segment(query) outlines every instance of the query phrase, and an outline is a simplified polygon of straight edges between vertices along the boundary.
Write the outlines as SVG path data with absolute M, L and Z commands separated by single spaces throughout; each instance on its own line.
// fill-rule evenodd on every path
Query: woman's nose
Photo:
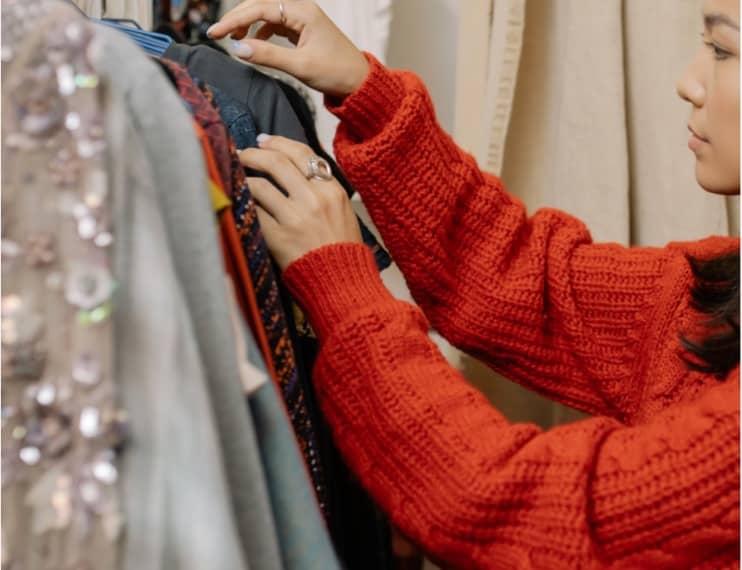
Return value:
M 678 95 L 684 100 L 690 103 L 696 107 L 702 107 L 705 99 L 705 89 L 699 73 L 698 56 L 686 68 L 679 79 L 676 86 Z

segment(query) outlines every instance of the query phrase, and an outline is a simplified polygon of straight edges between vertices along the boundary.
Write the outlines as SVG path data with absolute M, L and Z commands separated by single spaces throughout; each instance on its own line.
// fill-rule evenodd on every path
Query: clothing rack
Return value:
M 8 473 L 22 483 L 10 486 L 8 559 L 23 564 L 28 553 L 43 550 L 46 563 L 111 566 L 117 558 L 125 568 L 156 568 L 174 551 L 191 568 L 392 568 L 388 525 L 342 461 L 316 403 L 310 376 L 318 345 L 301 312 L 281 283 L 268 253 L 236 148 L 255 147 L 259 131 L 303 141 L 331 161 L 319 145 L 308 103 L 289 86 L 206 46 L 169 45 L 160 59 L 149 56 L 134 42 L 144 36 L 89 20 L 70 0 L 11 0 L 3 5 L 3 20 L 11 23 L 31 9 L 39 13 L 33 27 L 8 39 L 8 60 L 3 67 L 3 150 L 11 158 L 4 172 L 3 208 L 16 222 L 3 227 L 3 253 L 12 252 L 20 260 L 4 275 L 3 323 L 24 332 L 10 356 L 15 366 L 3 366 L 3 447 L 12 459 Z M 362 234 L 382 271 L 392 260 L 365 225 Z M 332 171 L 350 195 L 354 190 L 336 163 Z M 209 522 L 181 527 L 195 517 Z M 30 234 L 34 248 L 23 245 Z

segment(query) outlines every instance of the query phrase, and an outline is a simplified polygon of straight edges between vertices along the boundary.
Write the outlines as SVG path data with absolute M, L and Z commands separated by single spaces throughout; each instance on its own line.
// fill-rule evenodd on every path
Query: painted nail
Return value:
M 262 133 L 258 135 L 256 141 L 260 144 L 268 142 L 270 140 L 271 136 L 267 134 L 263 133 Z
M 234 41 L 233 44 L 234 54 L 242 58 L 248 58 L 253 55 L 253 51 L 252 47 L 248 44 L 242 43 L 243 42 Z

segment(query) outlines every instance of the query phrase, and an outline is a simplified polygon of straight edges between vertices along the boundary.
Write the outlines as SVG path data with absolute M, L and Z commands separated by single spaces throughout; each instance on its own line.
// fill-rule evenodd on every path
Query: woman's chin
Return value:
M 731 195 L 740 195 L 740 189 L 739 172 L 736 177 L 736 180 L 732 177 L 725 179 L 719 176 L 716 172 L 712 173 L 708 172 L 708 168 L 701 161 L 697 161 L 695 173 L 697 181 L 701 188 L 707 192 L 714 194 L 730 196 Z

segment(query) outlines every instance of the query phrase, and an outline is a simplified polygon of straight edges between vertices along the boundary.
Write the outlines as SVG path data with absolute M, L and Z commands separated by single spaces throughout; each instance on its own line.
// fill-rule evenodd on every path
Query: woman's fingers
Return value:
M 269 67 L 283 71 L 295 76 L 299 75 L 303 66 L 303 58 L 299 56 L 294 48 L 283 47 L 269 42 L 256 39 L 251 39 L 240 42 L 235 42 L 234 54 L 241 58 L 253 63 Z
M 300 34 L 304 25 L 301 16 L 301 3 L 296 3 L 285 0 L 281 3 L 276 0 L 247 0 L 228 12 L 215 24 L 210 27 L 207 33 L 212 39 L 220 39 L 230 34 L 249 29 L 254 23 L 263 22 L 282 25 Z
M 309 169 L 309 165 L 310 159 L 315 153 L 309 146 L 284 137 L 261 134 L 258 138 L 258 142 L 261 149 L 278 152 L 286 156 L 293 164 L 300 173 L 304 174 L 305 178 L 310 174 Z
M 234 40 L 240 40 L 244 38 L 248 35 L 249 31 L 249 27 L 237 27 L 229 33 L 230 38 Z
M 276 232 L 280 230 L 280 225 L 273 215 L 259 204 L 256 204 L 256 212 L 258 217 L 258 221 L 263 232 L 267 240 L 272 240 Z
M 209 36 L 218 40 L 230 34 L 234 40 L 240 40 L 234 50 L 235 55 L 251 62 L 275 68 L 288 73 L 313 88 L 330 95 L 343 96 L 355 91 L 367 77 L 370 67 L 365 57 L 327 16 L 316 3 L 309 0 L 246 0 L 229 12 L 208 30 Z M 280 47 L 264 41 L 275 34 L 287 37 L 297 48 Z M 256 38 L 247 37 L 252 25 L 263 24 L 263 29 L 258 31 Z
M 284 27 L 279 25 L 268 23 L 264 23 L 257 31 L 254 36 L 255 39 L 264 41 L 270 39 L 274 35 L 279 35 L 278 30 Z
M 298 43 L 299 35 L 295 32 L 281 25 L 266 23 L 261 26 L 254 37 L 257 40 L 269 40 L 273 35 L 287 38 L 291 43 L 295 45 Z
M 279 223 L 289 221 L 292 215 L 291 209 L 293 206 L 290 200 L 283 195 L 279 190 L 268 181 L 262 178 L 252 177 L 246 178 L 250 192 L 257 204 L 269 214 L 274 221 Z
M 277 183 L 288 193 L 290 197 L 299 201 L 305 201 L 311 193 L 306 177 L 301 173 L 287 156 L 277 151 L 250 148 L 241 152 L 239 158 L 242 165 L 255 170 L 269 174 L 273 179 Z

